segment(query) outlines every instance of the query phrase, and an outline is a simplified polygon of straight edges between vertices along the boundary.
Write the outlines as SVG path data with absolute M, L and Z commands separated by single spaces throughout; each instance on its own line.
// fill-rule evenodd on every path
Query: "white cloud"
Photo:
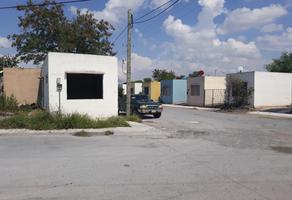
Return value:
M 204 69 L 208 74 L 212 74 L 216 68 L 217 72 L 226 73 L 236 71 L 238 66 L 247 66 L 246 69 L 255 70 L 258 66 L 262 66 L 264 61 L 262 57 L 261 53 L 257 47 L 255 42 L 246 42 L 242 40 L 231 38 L 222 41 L 218 36 L 216 30 L 216 26 L 214 23 L 214 18 L 224 12 L 224 1 L 220 0 L 212 1 L 204 0 L 206 1 L 200 0 L 200 5 L 204 6 L 202 10 L 199 14 L 198 22 L 194 27 L 183 23 L 180 19 L 176 19 L 173 16 L 169 16 L 164 22 L 163 27 L 166 33 L 173 38 L 174 42 L 172 43 L 167 43 L 161 46 L 161 59 L 166 60 L 169 58 L 180 62 L 180 69 L 184 72 L 189 73 L 193 70 Z
M 283 29 L 283 25 L 281 24 L 277 24 L 271 23 L 273 24 L 268 24 L 262 27 L 260 31 L 263 33 L 270 33 L 280 31 L 284 30 Z
M 198 0 L 199 6 L 200 4 L 203 8 L 204 9 L 210 10 L 213 14 L 213 17 L 217 16 L 223 12 L 223 11 L 225 0 Z
M 279 35 L 272 35 L 270 34 L 258 37 L 257 39 L 257 43 L 260 48 L 264 50 L 273 51 L 292 51 L 292 27 L 288 27 L 284 32 Z
M 288 13 L 286 9 L 280 5 L 271 5 L 266 7 L 254 9 L 245 8 L 239 8 L 232 11 L 228 13 L 224 21 L 224 23 L 220 28 L 219 26 L 218 32 L 222 34 L 226 34 L 234 32 L 238 32 L 250 29 L 251 28 L 257 28 L 262 26 L 273 22 L 278 18 L 287 14 Z
M 100 11 L 92 11 L 85 8 L 81 9 L 82 13 L 88 11 L 93 14 L 95 18 L 99 20 L 103 19 L 108 21 L 113 24 L 116 24 L 123 20 L 127 18 L 127 11 L 128 9 L 132 9 L 134 11 L 138 10 L 143 4 L 145 0 L 129 0 L 125 1 L 117 0 L 109 0 L 105 5 L 104 9 Z M 77 8 L 72 6 L 68 9 L 75 15 Z
M 0 48 L 10 48 L 11 47 L 11 43 L 8 39 L 4 37 L 0 37 Z

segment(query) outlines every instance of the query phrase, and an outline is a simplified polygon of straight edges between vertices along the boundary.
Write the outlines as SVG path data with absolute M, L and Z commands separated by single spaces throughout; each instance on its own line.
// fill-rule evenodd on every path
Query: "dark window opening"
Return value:
M 103 75 L 101 74 L 67 74 L 67 99 L 102 99 L 103 97 Z
M 149 95 L 149 87 L 144 87 L 144 93 L 145 95 Z

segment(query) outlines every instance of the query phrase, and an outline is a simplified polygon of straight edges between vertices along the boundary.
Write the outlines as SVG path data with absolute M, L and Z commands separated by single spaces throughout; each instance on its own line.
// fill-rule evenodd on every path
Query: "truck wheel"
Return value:
M 155 115 L 154 113 L 154 118 L 160 118 L 161 117 L 161 113 L 156 113 Z

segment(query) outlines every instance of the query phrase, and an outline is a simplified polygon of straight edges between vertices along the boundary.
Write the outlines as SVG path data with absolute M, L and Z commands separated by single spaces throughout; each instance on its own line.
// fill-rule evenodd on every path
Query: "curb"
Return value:
M 149 134 L 145 132 L 151 132 L 148 130 L 154 129 L 154 128 L 144 124 L 135 122 L 128 122 L 130 126 L 131 127 L 117 127 L 111 128 L 91 129 L 71 129 L 51 130 L 39 130 L 19 129 L 0 129 L 0 136 L 9 136 L 30 135 L 72 135 L 77 132 L 81 131 L 85 131 L 90 133 L 94 133 L 97 135 L 104 135 L 105 131 L 110 131 L 114 132 L 114 135 L 143 135 L 143 133 L 146 133 L 146 135 L 150 135 Z
M 177 108 L 192 109 L 204 111 L 218 111 L 221 109 L 219 108 L 213 108 L 205 107 L 189 106 L 178 105 L 172 104 L 162 104 L 163 107 L 168 107 Z
M 258 115 L 267 116 L 278 117 L 283 118 L 292 119 L 292 114 L 276 113 L 270 112 L 266 112 L 255 111 L 251 112 L 248 112 L 248 114 Z

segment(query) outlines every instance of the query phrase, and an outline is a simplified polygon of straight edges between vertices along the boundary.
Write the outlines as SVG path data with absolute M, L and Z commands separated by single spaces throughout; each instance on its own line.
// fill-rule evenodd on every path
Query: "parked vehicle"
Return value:
M 150 99 L 145 95 L 132 95 L 131 98 L 131 107 L 132 113 L 137 115 L 141 115 L 141 116 L 150 114 L 154 116 L 154 118 L 160 118 L 161 114 L 163 109 L 161 104 Z

